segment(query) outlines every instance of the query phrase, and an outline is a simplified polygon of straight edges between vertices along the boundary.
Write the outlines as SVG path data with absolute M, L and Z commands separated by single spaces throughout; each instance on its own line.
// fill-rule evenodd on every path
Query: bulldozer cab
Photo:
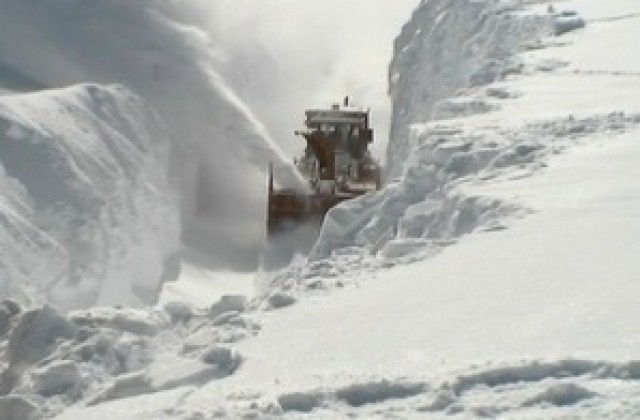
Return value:
M 268 225 L 270 234 L 283 222 L 292 220 L 298 222 L 313 218 L 322 219 L 329 209 L 342 201 L 379 189 L 380 185 L 380 167 L 370 154 L 369 145 L 374 141 L 373 132 L 369 125 L 369 110 L 350 106 L 347 97 L 343 104 L 335 104 L 329 109 L 312 109 L 305 112 L 305 130 L 294 133 L 303 137 L 307 143 L 303 156 L 295 161 L 297 168 L 307 181 L 312 191 L 311 195 L 301 195 L 289 190 L 274 191 L 272 184 L 269 191 Z
M 332 142 L 332 146 L 337 150 L 349 152 L 351 158 L 356 159 L 360 159 L 364 158 L 364 154 L 367 150 L 368 144 L 373 141 L 373 135 L 372 131 L 369 127 L 369 110 L 347 109 L 334 105 L 331 110 L 312 110 L 306 111 L 306 119 L 305 124 L 309 130 L 322 133 L 324 137 Z
M 307 146 L 304 157 L 299 161 L 299 168 L 310 180 L 325 181 L 334 181 L 337 188 L 343 190 L 349 189 L 349 184 L 370 180 L 375 181 L 376 174 L 370 172 L 379 169 L 377 163 L 372 158 L 369 151 L 369 146 L 373 141 L 373 132 L 369 126 L 369 110 L 349 106 L 347 98 L 344 105 L 335 104 L 329 110 L 307 110 L 305 123 L 307 131 L 295 133 L 303 136 L 306 140 Z

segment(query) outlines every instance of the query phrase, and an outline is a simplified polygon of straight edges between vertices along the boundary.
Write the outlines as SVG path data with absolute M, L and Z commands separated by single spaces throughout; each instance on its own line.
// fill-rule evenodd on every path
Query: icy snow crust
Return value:
M 394 106 L 406 106 L 411 119 L 396 127 L 400 167 L 387 189 L 333 210 L 312 258 L 264 281 L 261 297 L 252 302 L 230 295 L 203 311 L 175 302 L 155 310 L 92 309 L 63 316 L 48 308 L 21 313 L 13 302 L 0 304 L 0 330 L 5 358 L 3 383 L 9 395 L 0 399 L 0 414 L 51 417 L 61 420 L 114 419 L 314 418 L 505 419 L 640 417 L 640 371 L 637 359 L 639 341 L 637 292 L 640 215 L 639 66 L 633 56 L 640 8 L 635 0 L 562 2 L 561 6 L 578 13 L 550 12 L 548 3 L 453 1 L 423 2 L 400 39 L 397 58 L 408 44 L 424 44 L 430 58 L 395 67 L 394 81 L 405 80 L 394 94 Z M 414 91 L 435 92 L 456 67 L 461 58 L 473 68 L 501 68 L 504 63 L 520 64 L 478 84 L 464 76 L 432 101 L 405 101 Z M 474 35 L 487 32 L 505 47 L 493 50 L 489 67 L 484 48 L 471 48 L 462 56 L 439 62 L 451 52 L 465 49 Z M 441 39 L 428 37 L 439 16 L 460 19 L 459 25 L 443 26 Z M 556 37 L 558 22 L 564 29 L 569 16 L 574 29 Z M 31 342 L 34 351 L 16 352 Z M 52 328 L 29 328 L 36 321 Z

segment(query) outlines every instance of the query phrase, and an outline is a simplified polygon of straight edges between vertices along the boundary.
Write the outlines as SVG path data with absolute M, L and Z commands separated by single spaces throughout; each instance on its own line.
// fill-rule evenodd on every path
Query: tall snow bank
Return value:
M 174 2 L 111 0 L 92 1 L 74 0 L 35 2 L 18 0 L 0 0 L 0 58 L 6 67 L 44 86 L 61 87 L 86 81 L 122 84 L 148 101 L 160 114 L 168 130 L 166 135 L 172 138 L 171 175 L 181 192 L 183 231 L 187 240 L 208 245 L 221 261 L 234 257 L 243 260 L 262 235 L 265 188 L 265 169 L 269 160 L 284 167 L 278 173 L 283 177 L 291 177 L 287 184 L 294 185 L 297 178 L 288 161 L 262 125 L 219 75 L 216 69 L 221 66 L 221 54 L 205 30 L 198 29 L 204 24 L 196 1 Z
M 493 0 L 432 0 L 421 4 L 395 41 L 393 61 L 390 66 L 389 80 L 393 109 L 391 138 L 387 153 L 389 177 L 398 177 L 403 174 L 404 164 L 412 151 L 409 136 L 411 124 L 433 120 L 434 107 L 438 102 L 452 96 L 460 89 L 477 87 L 498 81 L 511 74 L 523 72 L 523 63 L 515 54 L 530 46 L 535 46 L 540 36 L 550 33 L 552 29 L 551 16 L 524 14 L 521 1 Z
M 411 132 L 411 125 L 437 119 L 459 118 L 492 110 L 494 106 L 482 95 L 472 96 L 483 86 L 500 80 L 511 74 L 523 72 L 525 68 L 517 53 L 540 42 L 540 37 L 552 33 L 552 16 L 525 13 L 521 3 L 512 1 L 435 0 L 421 3 L 395 42 L 395 54 L 390 67 L 390 92 L 393 102 L 392 130 L 387 158 L 389 185 L 378 194 L 343 204 L 329 213 L 311 257 L 316 260 L 329 257 L 335 250 L 356 245 L 394 260 L 443 240 L 449 241 L 479 228 L 494 229 L 505 218 L 517 210 L 513 205 L 494 200 L 457 194 L 454 187 L 467 177 L 498 169 L 494 158 L 504 154 L 514 157 L 503 166 L 520 165 L 516 136 L 501 142 L 486 136 L 475 136 L 464 133 L 454 124 L 446 125 L 426 133 Z M 465 92 L 469 95 L 454 96 Z
M 156 297 L 166 257 L 177 250 L 179 233 L 179 210 L 168 180 L 170 141 L 167 131 L 159 117 L 142 99 L 120 86 L 79 85 L 71 88 L 0 97 L 0 244 L 0 297 L 16 297 L 27 302 L 47 300 L 64 309 L 100 304 L 140 305 L 152 303 Z

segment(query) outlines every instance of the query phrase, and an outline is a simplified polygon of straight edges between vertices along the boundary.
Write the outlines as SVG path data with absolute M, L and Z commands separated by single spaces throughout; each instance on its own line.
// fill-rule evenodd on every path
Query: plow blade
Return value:
M 294 226 L 312 222 L 320 224 L 329 210 L 341 202 L 354 197 L 352 196 L 338 196 L 327 194 L 322 194 L 302 195 L 297 191 L 286 191 L 270 192 L 268 202 L 268 219 L 267 224 L 269 236 L 285 231 Z

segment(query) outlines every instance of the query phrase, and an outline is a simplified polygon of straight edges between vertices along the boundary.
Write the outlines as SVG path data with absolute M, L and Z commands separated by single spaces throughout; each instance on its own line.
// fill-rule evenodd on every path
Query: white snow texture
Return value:
M 131 308 L 151 301 L 181 234 L 193 242 L 208 242 L 192 232 L 216 232 L 229 247 L 216 255 L 252 251 L 233 240 L 264 198 L 246 186 L 259 179 L 264 155 L 285 161 L 263 128 L 215 72 L 217 58 L 206 34 L 184 24 L 198 21 L 189 3 L 118 0 L 35 2 L 0 0 L 0 71 L 8 94 L 0 98 L 0 235 L 2 246 L 3 294 L 19 299 L 0 301 L 0 418 L 5 419 L 294 419 L 479 419 L 640 418 L 639 310 L 637 292 L 640 219 L 640 66 L 636 58 L 640 4 L 635 0 L 567 0 L 556 4 L 545 0 L 422 0 L 396 40 L 388 77 L 393 114 L 388 156 L 389 180 L 383 189 L 331 209 L 312 253 L 277 273 L 264 273 L 256 299 L 227 294 L 210 306 L 171 301 L 152 309 Z M 52 301 L 61 311 L 49 305 L 29 305 L 35 299 Z M 98 302 L 126 307 L 88 307 Z M 259 229 L 248 225 L 243 235 Z
M 19 92 L 64 87 L 88 81 L 104 84 L 118 84 L 122 87 L 76 87 L 39 94 L 8 96 L 2 99 L 2 219 L 3 251 L 0 294 L 41 301 L 45 299 L 63 309 L 101 304 L 149 304 L 155 302 L 162 278 L 175 275 L 173 254 L 179 250 L 180 239 L 207 248 L 217 259 L 233 266 L 251 258 L 263 233 L 264 173 L 269 160 L 282 167 L 278 173 L 291 185 L 296 185 L 297 176 L 264 127 L 217 74 L 217 52 L 206 32 L 181 22 L 196 22 L 192 4 L 164 5 L 154 1 L 133 2 L 114 0 L 97 2 L 71 1 L 37 2 L 2 0 L 0 4 L 0 76 L 6 91 Z

